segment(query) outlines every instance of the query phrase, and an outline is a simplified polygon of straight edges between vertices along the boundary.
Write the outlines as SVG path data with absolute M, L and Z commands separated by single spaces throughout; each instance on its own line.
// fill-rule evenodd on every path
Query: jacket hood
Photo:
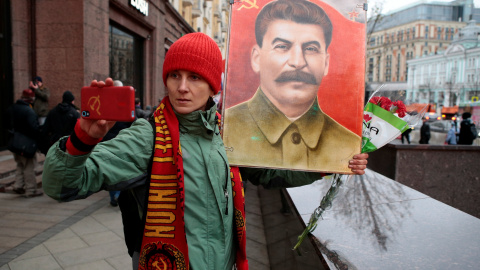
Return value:
M 31 106 L 30 105 L 32 104 L 22 99 L 18 99 L 16 102 L 16 104 L 23 105 Z
M 67 112 L 72 108 L 74 108 L 73 105 L 72 105 L 68 103 L 59 103 L 57 107 L 61 112 Z

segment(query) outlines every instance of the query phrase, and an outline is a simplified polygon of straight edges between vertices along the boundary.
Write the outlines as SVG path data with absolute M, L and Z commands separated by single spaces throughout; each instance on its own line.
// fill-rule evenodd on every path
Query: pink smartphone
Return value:
M 118 121 L 127 122 L 131 122 L 135 120 L 135 91 L 133 87 L 129 86 L 121 86 L 119 87 L 111 86 L 101 88 L 95 87 L 83 87 L 81 90 L 81 114 L 84 119 Z

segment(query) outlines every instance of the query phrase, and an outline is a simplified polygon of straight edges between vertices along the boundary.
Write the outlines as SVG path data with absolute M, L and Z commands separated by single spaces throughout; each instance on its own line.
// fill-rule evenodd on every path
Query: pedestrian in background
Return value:
M 446 140 L 446 144 L 451 145 L 457 145 L 457 136 L 458 134 L 457 125 L 456 121 L 452 121 L 452 125 L 447 134 Z
M 467 112 L 466 112 L 462 114 L 462 120 L 460 124 L 460 130 L 458 144 L 463 145 L 472 145 L 476 137 L 477 139 L 478 133 L 476 127 L 471 118 L 471 113 Z
M 143 110 L 141 106 L 141 102 L 139 98 L 135 98 L 135 113 L 137 118 L 142 118 L 147 119 L 149 115 L 149 113 L 148 112 Z
M 13 129 L 13 136 L 11 144 L 15 142 L 17 138 L 23 138 L 18 140 L 28 145 L 9 145 L 9 149 L 15 148 L 16 149 L 34 147 L 33 153 L 26 154 L 25 152 L 13 150 L 14 159 L 16 163 L 16 169 L 15 182 L 13 186 L 13 191 L 18 194 L 23 194 L 27 197 L 34 197 L 43 195 L 43 193 L 37 190 L 37 184 L 34 170 L 37 163 L 36 158 L 36 142 L 39 131 L 38 117 L 32 108 L 32 104 L 35 99 L 35 93 L 30 89 L 23 90 L 21 98 L 13 105 L 8 109 L 7 114 L 10 120 L 10 128 Z
M 151 105 L 147 105 L 145 108 L 145 111 L 149 114 L 153 112 L 152 110 L 152 106 Z
M 38 119 L 40 126 L 44 124 L 45 121 L 48 114 L 49 102 L 50 94 L 49 90 L 43 83 L 43 81 L 41 77 L 37 76 L 31 81 L 30 82 L 29 87 L 34 91 L 35 95 L 35 101 L 33 105 L 34 110 L 38 117 Z
M 68 90 L 63 93 L 62 98 L 62 102 L 60 103 L 48 113 L 47 117 L 43 126 L 41 134 L 42 139 L 39 143 L 39 148 L 42 153 L 46 154 L 51 145 L 52 145 L 60 138 L 71 134 L 74 128 L 77 121 L 80 117 L 80 114 L 74 106 L 75 96 Z
M 425 118 L 423 118 L 423 124 L 420 131 L 420 139 L 419 143 L 422 144 L 428 144 L 431 136 L 430 133 L 430 126 L 427 119 Z
M 407 143 L 410 144 L 410 134 L 412 130 L 413 129 L 409 128 L 401 134 L 401 141 L 403 145 L 404 143 L 404 139 L 406 139 Z

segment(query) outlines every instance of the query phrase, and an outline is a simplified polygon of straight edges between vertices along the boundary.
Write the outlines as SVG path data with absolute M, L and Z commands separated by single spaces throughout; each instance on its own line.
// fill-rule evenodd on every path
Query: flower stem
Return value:
M 325 210 L 331 207 L 333 201 L 337 195 L 340 190 L 340 188 L 343 184 L 342 175 L 338 174 L 332 174 L 333 180 L 331 186 L 324 197 L 323 197 L 319 206 L 314 210 L 306 227 L 302 233 L 298 238 L 297 242 L 293 249 L 298 251 L 298 248 L 308 234 L 313 232 L 316 229 L 318 220 L 322 215 Z

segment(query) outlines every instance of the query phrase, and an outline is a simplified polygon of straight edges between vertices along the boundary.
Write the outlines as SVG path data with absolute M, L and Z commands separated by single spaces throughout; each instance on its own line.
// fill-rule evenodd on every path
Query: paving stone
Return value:
M 62 239 L 66 239 L 74 237 L 79 237 L 69 228 L 67 228 L 58 233 L 54 236 L 47 241 L 53 241 Z
M 35 247 L 21 255 L 14 259 L 12 262 L 30 259 L 34 258 L 47 256 L 52 255 L 44 245 L 39 245 Z
M 123 241 L 123 239 L 118 236 L 118 235 L 111 231 L 104 231 L 106 232 L 101 232 L 83 235 L 81 239 L 89 245 L 89 246 L 93 246 L 113 242 Z
M 265 235 L 265 232 L 262 225 L 260 228 L 259 226 L 251 225 L 247 225 L 247 241 L 249 240 L 254 241 L 261 244 L 266 245 L 267 243 Z
M 257 260 L 251 259 L 249 258 L 248 262 L 249 264 L 249 269 L 256 270 L 270 270 L 271 268 L 269 264 L 265 264 L 260 262 L 255 261 Z
M 33 229 L 34 229 L 38 230 L 42 232 L 56 224 L 57 223 L 52 222 L 48 222 L 42 221 L 43 222 L 33 221 L 25 221 L 24 223 L 18 224 L 18 228 Z
M 47 255 L 47 256 L 38 257 L 24 260 L 16 261 L 9 263 L 9 267 L 13 270 L 23 270 L 27 269 L 44 270 L 53 270 L 62 269 L 60 266 L 51 255 Z
M 53 222 L 57 223 L 65 219 L 67 217 L 65 216 L 58 216 L 52 215 L 48 216 L 35 214 L 19 213 L 10 213 L 6 215 L 5 214 L 4 218 L 17 220 L 19 222 L 33 221 L 42 222 Z
M 247 229 L 250 224 L 263 224 L 263 219 L 261 215 L 254 214 L 252 213 L 248 213 L 246 216 Z
M 123 228 L 123 225 L 120 211 L 118 211 L 110 210 L 110 212 L 96 213 L 92 214 L 91 216 L 101 224 L 103 225 L 109 229 L 114 229 Z
M 34 236 L 43 231 L 43 230 L 36 229 L 32 228 L 25 228 L 3 227 L 0 231 L 0 236 L 19 237 L 26 238 L 30 238 Z
M 83 239 L 77 236 L 78 237 L 64 238 L 66 239 L 50 240 L 44 242 L 44 244 L 51 253 L 54 254 L 67 251 L 74 250 L 87 247 L 89 246 Z
M 249 258 L 258 262 L 265 265 L 269 265 L 269 255 L 266 249 L 265 250 L 265 245 L 259 243 L 254 241 L 247 241 L 246 245 L 247 251 L 247 258 Z
M 0 248 L 5 248 L 9 249 L 14 247 L 25 241 L 28 238 L 20 237 L 14 237 L 4 236 L 0 236 Z
M 104 213 L 110 213 L 115 212 L 120 214 L 121 212 L 119 207 L 112 207 L 108 202 L 107 204 L 96 211 L 91 215 L 96 215 Z
M 113 232 L 119 237 L 122 239 L 124 239 L 124 232 L 123 227 L 121 228 L 119 228 L 111 230 Z
M 250 201 L 246 202 L 246 212 L 249 213 L 260 215 L 262 214 L 261 206 L 259 201 L 253 203 Z
M 54 255 L 57 260 L 62 267 L 67 267 L 79 264 L 87 263 L 92 262 L 106 258 L 119 256 L 121 255 L 128 256 L 127 250 L 123 241 L 116 241 L 111 243 L 78 249 L 61 253 L 58 253 Z
M 122 256 L 124 255 L 115 257 L 108 258 L 106 259 L 109 264 L 117 270 L 131 270 L 132 268 L 132 261 L 130 256 Z
M 78 235 L 81 236 L 88 234 L 99 232 L 104 232 L 108 230 L 108 228 L 104 226 L 93 218 L 89 216 L 88 216 L 78 222 L 72 226 L 71 225 L 71 230 Z
M 4 218 L 0 218 L 0 228 L 8 228 L 10 227 L 26 229 L 36 229 L 42 231 L 43 231 L 52 226 L 54 223 L 47 222 L 43 223 L 35 222 L 28 221 L 19 223 L 17 220 L 15 220 Z
M 83 264 L 76 265 L 63 268 L 63 269 L 68 270 L 96 270 L 94 269 L 103 270 L 116 270 L 116 268 L 113 268 L 107 261 L 103 260 L 98 260 L 100 261 L 91 262 Z
M 0 254 L 2 254 L 9 250 L 8 248 L 2 247 L 4 248 L 0 247 Z M 1 261 L 0 264 L 1 266 Z
M 280 224 L 276 226 L 272 226 L 267 230 L 265 232 L 266 236 L 268 239 L 268 243 L 275 243 L 282 240 L 282 239 L 291 238 L 297 238 L 303 231 L 303 229 L 299 221 L 295 219 L 292 219 L 282 224 Z

